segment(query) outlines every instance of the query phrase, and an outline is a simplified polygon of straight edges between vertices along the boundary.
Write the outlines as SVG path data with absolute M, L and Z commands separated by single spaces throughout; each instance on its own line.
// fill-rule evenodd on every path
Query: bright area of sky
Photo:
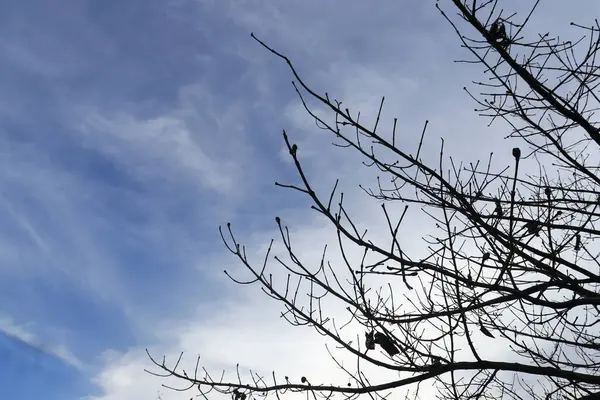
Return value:
M 344 100 L 345 105 L 371 115 L 383 94 L 387 100 L 387 127 L 397 115 L 403 140 L 411 145 L 426 119 L 431 120 L 430 135 L 435 150 L 441 135 L 446 139 L 447 153 L 473 160 L 491 150 L 511 149 L 499 127 L 489 128 L 472 111 L 474 105 L 461 90 L 473 79 L 481 79 L 480 68 L 452 62 L 464 56 L 456 37 L 430 1 L 334 1 L 312 0 L 281 2 L 262 0 L 132 0 L 110 1 L 74 0 L 3 0 L 0 9 L 0 249 L 0 398 L 64 400 L 76 399 L 113 400 L 189 398 L 160 388 L 161 381 L 145 373 L 147 347 L 157 356 L 175 356 L 182 350 L 202 355 L 203 363 L 217 372 L 238 363 L 269 374 L 273 368 L 286 375 L 304 368 L 318 369 L 327 357 L 320 336 L 301 329 L 290 329 L 278 316 L 278 306 L 254 289 L 236 286 L 223 276 L 223 268 L 244 275 L 240 263 L 224 250 L 216 227 L 231 220 L 239 238 L 258 254 L 277 233 L 273 218 L 279 214 L 299 237 L 298 252 L 320 251 L 328 236 L 325 222 L 309 210 L 307 198 L 274 187 L 273 182 L 297 183 L 280 131 L 287 129 L 317 188 L 327 190 L 338 175 L 349 191 L 369 175 L 350 151 L 329 147 L 330 139 L 315 127 L 296 98 L 286 66 L 250 39 L 250 31 L 291 57 L 310 85 Z M 564 32 L 571 20 L 586 22 L 599 11 L 595 0 L 580 1 L 565 11 L 560 0 L 543 2 L 533 27 Z M 353 201 L 362 219 L 369 219 L 369 199 L 357 191 Z M 506 10 L 523 8 L 525 1 L 503 1 Z M 439 3 L 453 14 L 449 0 Z

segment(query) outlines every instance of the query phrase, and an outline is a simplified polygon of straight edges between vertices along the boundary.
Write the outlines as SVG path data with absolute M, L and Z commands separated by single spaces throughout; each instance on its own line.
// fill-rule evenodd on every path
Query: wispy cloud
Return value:
M 30 327 L 15 324 L 10 317 L 4 315 L 0 315 L 0 331 L 9 337 L 25 344 L 35 350 L 59 359 L 63 362 L 78 369 L 83 369 L 83 363 L 73 355 L 64 343 L 52 345 L 46 345 L 33 333 Z

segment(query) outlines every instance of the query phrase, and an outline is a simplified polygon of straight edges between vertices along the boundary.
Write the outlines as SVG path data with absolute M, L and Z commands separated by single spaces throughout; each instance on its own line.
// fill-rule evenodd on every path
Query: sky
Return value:
M 328 92 L 372 120 L 382 95 L 387 97 L 382 127 L 391 128 L 392 117 L 398 117 L 401 146 L 414 147 L 425 120 L 429 120 L 429 157 L 436 160 L 440 137 L 445 137 L 447 153 L 471 162 L 493 150 L 508 157 L 513 144 L 503 139 L 508 132 L 501 124 L 490 127 L 472 111 L 475 105 L 462 89 L 483 75 L 478 66 L 453 62 L 466 56 L 451 28 L 435 8 L 435 1 L 357 1 L 309 0 L 289 2 L 258 0 L 137 0 L 104 1 L 80 0 L 4 0 L 0 6 L 0 227 L 0 383 L 4 398 L 62 400 L 186 399 L 190 397 L 161 388 L 162 381 L 144 372 L 151 364 L 143 349 L 170 359 L 185 351 L 194 360 L 197 353 L 213 371 L 233 370 L 238 362 L 257 371 L 300 374 L 304 370 L 336 378 L 320 335 L 287 325 L 279 316 L 280 307 L 255 288 L 235 285 L 223 275 L 224 268 L 243 278 L 243 268 L 222 244 L 217 227 L 231 222 L 238 238 L 258 261 L 277 230 L 274 218 L 280 216 L 297 239 L 296 250 L 311 260 L 318 259 L 323 244 L 334 239 L 330 226 L 311 210 L 308 199 L 273 184 L 299 182 L 280 133 L 286 128 L 316 189 L 327 193 L 338 176 L 358 220 L 372 221 L 380 206 L 357 189 L 359 183 L 369 184 L 374 176 L 351 151 L 330 146 L 331 138 L 315 127 L 295 94 L 287 66 L 251 39 L 251 32 L 291 58 L 306 81 L 321 92 Z M 569 34 L 569 21 L 588 22 L 599 9 L 594 0 L 576 0 L 577 6 L 562 10 L 559 0 L 543 1 L 531 27 Z M 414 215 L 408 239 L 420 246 L 413 233 L 423 230 L 424 216 Z M 506 0 L 502 3 L 507 10 L 521 10 L 533 1 Z M 438 3 L 453 14 L 449 0 Z

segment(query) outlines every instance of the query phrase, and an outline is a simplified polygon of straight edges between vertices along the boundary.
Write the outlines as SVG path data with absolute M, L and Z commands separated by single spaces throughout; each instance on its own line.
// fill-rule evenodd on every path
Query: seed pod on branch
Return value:
M 380 345 L 386 352 L 389 356 L 393 356 L 399 353 L 399 351 L 397 347 L 393 342 L 391 338 L 390 338 L 384 334 L 379 332 L 376 332 L 374 338 L 375 343 Z

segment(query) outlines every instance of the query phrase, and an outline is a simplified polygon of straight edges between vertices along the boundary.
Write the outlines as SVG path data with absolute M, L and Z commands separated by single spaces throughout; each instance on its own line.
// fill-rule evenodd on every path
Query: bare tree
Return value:
M 315 210 L 334 225 L 340 238 L 362 249 L 363 259 L 346 258 L 344 245 L 340 247 L 347 269 L 329 269 L 324 256 L 320 266 L 310 269 L 293 250 L 287 228 L 276 218 L 290 260 L 276 259 L 281 276 L 288 276 L 287 285 L 274 285 L 266 259 L 258 267 L 249 262 L 244 247 L 238 243 L 229 225 L 220 232 L 228 248 L 254 276 L 250 283 L 262 286 L 266 294 L 283 304 L 290 324 L 312 326 L 358 360 L 354 371 L 341 366 L 353 379 L 352 384 L 318 385 L 303 377 L 298 383 L 278 376 L 225 382 L 197 369 L 193 375 L 163 361 L 152 360 L 162 376 L 175 376 L 205 396 L 212 391 L 230 395 L 234 399 L 248 399 L 271 393 L 276 398 L 290 392 L 304 392 L 312 396 L 353 398 L 362 395 L 380 399 L 402 388 L 428 383 L 437 387 L 440 398 L 588 399 L 600 397 L 600 265 L 594 243 L 600 232 L 595 225 L 600 215 L 600 176 L 598 172 L 600 131 L 593 115 L 599 103 L 597 53 L 600 46 L 599 26 L 570 25 L 583 36 L 578 41 L 562 41 L 548 33 L 530 39 L 521 35 L 539 1 L 524 18 L 500 11 L 499 0 L 451 0 L 452 13 L 437 6 L 472 58 L 462 61 L 481 65 L 492 79 L 473 83 L 479 94 L 465 89 L 478 105 L 480 115 L 507 123 L 514 143 L 511 166 L 495 168 L 490 157 L 482 163 L 463 165 L 448 161 L 441 146 L 439 164 L 427 165 L 421 157 L 425 128 L 418 148 L 412 153 L 396 144 L 396 123 L 385 133 L 378 127 L 383 101 L 374 127 L 364 126 L 357 117 L 326 94 L 319 94 L 303 81 L 288 58 L 255 37 L 260 44 L 287 63 L 295 79 L 295 89 L 319 127 L 331 133 L 336 143 L 359 153 L 369 167 L 376 168 L 389 179 L 365 191 L 380 202 L 389 227 L 389 243 L 374 243 L 355 226 L 335 188 L 325 196 L 315 192 L 303 169 L 298 147 L 283 135 L 302 185 L 280 185 L 309 196 Z M 427 255 L 412 255 L 397 234 L 408 204 L 418 205 L 432 220 L 432 235 L 424 238 Z M 347 307 L 355 323 L 363 327 L 359 341 L 346 341 L 332 318 L 318 309 L 323 296 L 332 296 Z M 478 346 L 484 340 L 501 340 L 509 355 L 497 359 L 482 356 Z M 399 373 L 400 378 L 375 384 L 361 371 L 361 364 Z M 393 286 L 371 290 L 369 276 L 385 277 Z M 318 115 L 308 104 L 315 100 L 330 111 L 331 121 Z M 308 299 L 299 295 L 295 285 L 305 284 L 311 288 Z M 523 171 L 523 160 L 537 166 L 537 172 Z M 367 351 L 380 348 L 386 353 L 381 357 Z M 399 205 L 400 218 L 393 216 Z

